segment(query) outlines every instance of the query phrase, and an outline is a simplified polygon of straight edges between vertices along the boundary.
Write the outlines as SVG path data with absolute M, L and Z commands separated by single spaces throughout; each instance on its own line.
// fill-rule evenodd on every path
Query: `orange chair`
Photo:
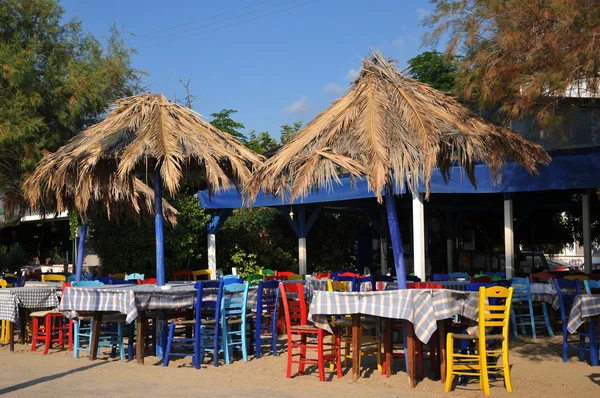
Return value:
M 173 281 L 192 281 L 193 277 L 193 272 L 190 270 L 179 270 L 177 271 L 173 271 L 172 274 L 173 277 Z
M 342 377 L 340 344 L 341 346 L 339 329 L 336 328 L 334 332 L 335 340 L 334 344 L 325 343 L 325 337 L 331 334 L 322 329 L 312 325 L 307 325 L 307 305 L 304 296 L 304 288 L 302 283 L 280 283 L 279 287 L 283 303 L 286 325 L 288 341 L 288 359 L 286 375 L 287 379 L 291 377 L 293 363 L 298 363 L 298 376 L 303 375 L 306 365 L 318 365 L 319 377 L 321 381 L 325 381 L 325 362 L 334 362 L 337 370 L 337 378 Z M 313 349 L 317 350 L 318 360 L 307 359 L 306 353 L 307 349 Z M 293 294 L 297 294 L 297 299 L 288 299 L 287 293 Z M 311 336 L 317 339 L 316 344 L 307 340 Z M 300 349 L 299 353 L 293 354 L 294 349 Z M 298 360 L 294 360 L 295 355 L 299 357 Z

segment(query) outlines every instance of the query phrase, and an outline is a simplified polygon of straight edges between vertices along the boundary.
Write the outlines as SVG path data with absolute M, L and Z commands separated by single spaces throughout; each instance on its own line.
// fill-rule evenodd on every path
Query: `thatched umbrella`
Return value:
M 162 189 L 163 183 L 172 195 L 178 190 L 185 170 L 198 172 L 204 179 L 209 189 L 217 191 L 225 189 L 231 184 L 241 185 L 248 180 L 253 169 L 261 163 L 262 158 L 228 134 L 217 129 L 204 120 L 194 111 L 169 101 L 161 94 L 145 94 L 118 100 L 105 119 L 76 136 L 56 152 L 44 158 L 35 172 L 25 183 L 25 193 L 32 205 L 37 205 L 45 199 L 60 209 L 67 205 L 66 201 L 72 203 L 80 214 L 87 215 L 91 204 L 96 203 L 110 210 L 110 202 L 124 202 L 136 205 L 142 195 L 146 203 L 150 203 L 148 193 L 136 177 L 154 169 L 154 204 L 157 262 L 157 280 L 159 285 L 164 284 L 163 210 Z
M 463 167 L 471 182 L 475 185 L 474 166 L 479 160 L 491 167 L 493 178 L 500 179 L 502 166 L 509 159 L 516 162 L 532 174 L 537 172 L 536 163 L 548 164 L 550 158 L 541 147 L 522 138 L 517 132 L 492 122 L 469 110 L 450 96 L 405 76 L 395 69 L 392 62 L 385 59 L 380 53 L 375 52 L 363 61 L 361 70 L 348 93 L 335 101 L 331 107 L 321 113 L 273 156 L 262 165 L 245 188 L 245 196 L 251 203 L 261 188 L 268 194 L 283 196 L 289 194 L 292 198 L 306 196 L 312 189 L 331 189 L 334 183 L 339 183 L 338 174 L 345 172 L 356 178 L 366 178 L 369 187 L 381 203 L 385 191 L 389 225 L 399 285 L 405 286 L 405 275 L 401 239 L 398 227 L 393 189 L 394 184 L 401 189 L 406 184 L 411 191 L 416 193 L 419 184 L 426 184 L 428 198 L 430 177 L 437 168 L 447 179 L 451 166 L 457 164 Z

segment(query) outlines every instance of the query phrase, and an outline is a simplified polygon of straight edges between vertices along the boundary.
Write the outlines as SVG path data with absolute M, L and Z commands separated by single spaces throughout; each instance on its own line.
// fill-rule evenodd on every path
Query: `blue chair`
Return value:
M 137 284 L 137 282 L 135 281 L 127 281 L 123 279 L 119 278 L 111 277 L 101 276 L 96 278 L 96 280 L 101 282 L 106 285 L 110 285 L 129 284 Z
M 221 325 L 223 350 L 225 354 L 225 363 L 230 364 L 233 354 L 232 348 L 241 349 L 244 362 L 247 362 L 247 337 L 246 333 L 247 327 L 247 302 L 249 287 L 249 283 L 238 283 L 224 284 L 221 300 Z
M 394 277 L 385 275 L 371 275 L 371 277 L 372 291 L 385 290 L 387 290 L 386 289 L 383 284 L 383 283 L 387 283 L 386 284 L 395 282 Z M 379 287 L 381 287 L 382 288 L 380 290 Z M 380 285 L 381 282 L 381 286 Z
M 353 291 L 360 292 L 361 290 L 361 286 L 365 283 L 371 283 L 371 277 L 369 276 L 362 276 L 356 278 L 354 284 L 355 282 L 355 285 Z
M 600 281 L 588 280 L 584 280 L 585 293 L 588 294 L 598 294 L 600 293 L 595 290 L 600 290 Z
M 432 281 L 448 281 L 448 274 L 436 274 L 435 272 L 432 276 Z
M 563 362 L 567 362 L 568 358 L 568 348 L 579 350 L 579 360 L 585 361 L 585 350 L 590 352 L 592 366 L 598 366 L 598 350 L 595 331 L 595 322 L 587 322 L 578 329 L 577 334 L 577 340 L 568 340 L 569 334 L 567 328 L 568 319 L 575 297 L 582 294 L 580 280 L 566 280 L 556 278 L 554 282 L 559 302 L 562 325 L 563 337 Z M 586 348 L 586 339 L 589 339 L 589 344 Z M 583 326 L 587 326 L 587 332 L 585 329 Z
M 136 273 L 132 273 L 130 274 L 126 274 L 124 279 L 126 280 L 124 281 L 136 281 L 136 283 L 138 279 L 143 280 L 145 279 L 145 274 Z
M 240 284 L 244 283 L 244 279 L 239 276 L 235 275 L 226 275 L 222 278 L 224 285 L 235 284 Z
M 256 358 L 259 359 L 262 355 L 262 343 L 265 339 L 270 342 L 272 349 L 273 355 L 277 357 L 277 309 L 279 301 L 279 282 L 274 280 L 266 282 L 259 282 L 257 290 L 257 300 L 255 324 L 255 336 Z
M 123 325 L 125 322 L 125 316 L 117 314 L 115 315 L 104 316 L 98 347 L 98 353 L 101 347 L 110 347 L 112 350 L 111 355 L 115 355 L 117 348 L 119 351 L 120 360 L 125 360 L 125 351 L 123 339 Z M 73 344 L 74 358 L 79 358 L 79 352 L 84 351 L 89 352 L 91 344 L 93 325 L 94 320 L 85 317 L 77 320 L 73 326 Z M 91 287 L 105 285 L 99 281 L 75 281 L 71 283 L 71 287 L 75 288 L 80 287 Z M 87 344 L 87 348 L 83 347 Z
M 481 282 L 475 282 L 467 284 L 465 292 L 466 291 L 469 292 L 479 292 L 479 288 L 483 286 L 484 287 L 487 289 L 488 288 L 492 286 L 492 284 Z
M 513 334 L 515 338 L 518 336 L 518 328 L 520 327 L 523 335 L 525 332 L 525 327 L 528 326 L 532 328 L 532 338 L 536 340 L 536 329 L 542 328 L 546 328 L 549 336 L 554 337 L 551 325 L 549 320 L 547 308 L 545 302 L 532 302 L 530 283 L 529 278 L 520 278 L 516 277 L 511 279 L 511 287 L 513 287 L 513 292 L 511 314 L 511 318 L 513 329 Z M 542 314 L 536 315 L 533 308 L 542 308 Z
M 163 366 L 168 367 L 171 357 L 175 357 L 192 356 L 194 367 L 199 370 L 203 362 L 205 353 L 212 351 L 214 358 L 214 366 L 218 366 L 218 354 L 220 350 L 219 324 L 220 314 L 220 304 L 224 286 L 222 280 L 210 281 L 197 281 L 194 286 L 197 291 L 197 297 L 195 305 L 195 320 L 173 320 L 170 324 L 168 339 L 163 361 Z M 188 326 L 193 328 L 193 337 L 181 337 L 175 336 L 175 329 L 176 325 Z M 216 299 L 208 299 L 207 296 L 216 290 Z
M 465 281 L 469 281 L 470 279 L 468 273 L 464 272 L 454 272 L 448 274 L 448 280 L 451 281 L 461 281 L 461 280 Z
M 72 282 L 76 281 L 76 276 L 75 274 L 71 274 L 67 276 L 66 281 L 67 282 Z

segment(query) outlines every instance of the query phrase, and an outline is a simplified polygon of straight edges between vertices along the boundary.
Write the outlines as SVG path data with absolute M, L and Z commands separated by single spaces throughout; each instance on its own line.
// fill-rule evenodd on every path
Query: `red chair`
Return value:
M 155 278 L 147 278 L 145 279 L 138 279 L 137 282 L 139 284 L 157 284 L 157 279 Z
M 315 277 L 320 280 L 320 279 L 325 278 L 330 279 L 331 275 L 330 273 L 317 273 Z
M 344 272 L 337 275 L 339 277 L 357 277 L 357 278 L 361 276 L 360 274 L 352 272 Z
M 276 275 L 280 277 L 287 277 L 294 274 L 294 272 L 288 271 L 276 271 Z
M 335 343 L 325 343 L 325 337 L 331 335 L 322 329 L 312 325 L 307 325 L 307 305 L 304 296 L 304 288 L 302 283 L 280 283 L 279 287 L 283 303 L 288 341 L 288 359 L 286 375 L 287 379 L 291 377 L 293 363 L 298 363 L 298 376 L 304 375 L 305 366 L 313 364 L 318 366 L 320 380 L 325 382 L 325 362 L 334 362 L 337 370 L 337 377 L 342 378 L 341 359 L 341 351 L 340 349 L 341 341 L 339 329 L 334 329 Z M 307 349 L 317 349 L 318 360 L 311 359 L 307 359 L 306 353 Z M 317 340 L 316 344 L 307 342 L 308 337 L 316 337 Z M 288 299 L 287 293 L 293 294 L 297 294 L 298 299 Z M 300 353 L 294 354 L 293 349 L 299 349 Z M 299 356 L 298 360 L 294 360 L 294 356 Z
M 55 309 L 56 310 L 37 311 L 31 313 L 32 323 L 32 344 L 31 351 L 36 351 L 38 341 L 44 344 L 43 356 L 47 354 L 52 343 L 59 343 L 60 349 L 64 349 L 66 342 L 69 347 L 69 351 L 73 351 L 73 323 L 68 319 L 59 311 Z M 66 287 L 70 287 L 71 283 L 63 283 L 63 294 Z M 42 319 L 42 325 L 39 324 Z
M 267 281 L 271 281 L 275 280 L 278 281 L 282 280 L 279 276 L 275 275 L 265 275 L 264 277 L 264 281 L 267 282 Z
M 172 271 L 173 281 L 192 281 L 193 279 L 193 272 L 190 270 L 177 270 L 179 271 Z M 181 276 L 181 279 L 177 279 L 180 278 Z
M 471 277 L 470 279 L 470 283 L 492 283 L 493 277 L 491 276 L 481 276 L 479 277 Z
M 444 285 L 428 282 L 416 282 L 406 286 L 409 289 L 442 289 Z

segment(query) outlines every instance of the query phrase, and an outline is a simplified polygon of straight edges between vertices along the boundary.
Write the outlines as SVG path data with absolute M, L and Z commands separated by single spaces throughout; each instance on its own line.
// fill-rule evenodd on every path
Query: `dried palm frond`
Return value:
M 231 183 L 239 186 L 249 179 L 253 170 L 262 162 L 262 157 L 246 147 L 230 135 L 215 128 L 190 109 L 169 101 L 161 94 L 145 94 L 118 100 L 105 119 L 76 136 L 54 153 L 46 156 L 40 163 L 33 175 L 24 183 L 24 191 L 32 207 L 45 207 L 63 209 L 73 205 L 82 215 L 99 209 L 90 207 L 101 206 L 109 215 L 113 205 L 124 204 L 131 205 L 137 213 L 144 202 L 149 208 L 153 200 L 150 188 L 136 178 L 136 173 L 143 170 L 158 168 L 164 185 L 171 194 L 175 193 L 180 185 L 185 168 L 199 169 L 205 179 L 209 189 L 217 191 L 228 188 Z
M 402 188 L 405 182 L 412 191 L 416 191 L 418 184 L 425 183 L 429 194 L 429 183 L 432 173 L 439 168 L 444 178 L 448 178 L 451 166 L 455 164 L 462 166 L 471 182 L 475 185 L 474 166 L 476 162 L 483 162 L 491 168 L 493 177 L 498 181 L 504 163 L 508 160 L 514 161 L 531 173 L 537 173 L 537 164 L 547 164 L 551 158 L 541 147 L 522 138 L 517 132 L 488 120 L 465 107 L 448 95 L 403 75 L 395 69 L 393 64 L 377 52 L 363 61 L 361 70 L 350 91 L 334 102 L 332 106 L 319 115 L 258 169 L 244 189 L 245 201 L 253 202 L 261 187 L 265 193 L 283 197 L 289 192 L 291 199 L 306 196 L 312 189 L 329 188 L 341 172 L 348 173 L 355 178 L 366 178 L 369 188 L 381 202 L 385 184 L 393 183 Z

